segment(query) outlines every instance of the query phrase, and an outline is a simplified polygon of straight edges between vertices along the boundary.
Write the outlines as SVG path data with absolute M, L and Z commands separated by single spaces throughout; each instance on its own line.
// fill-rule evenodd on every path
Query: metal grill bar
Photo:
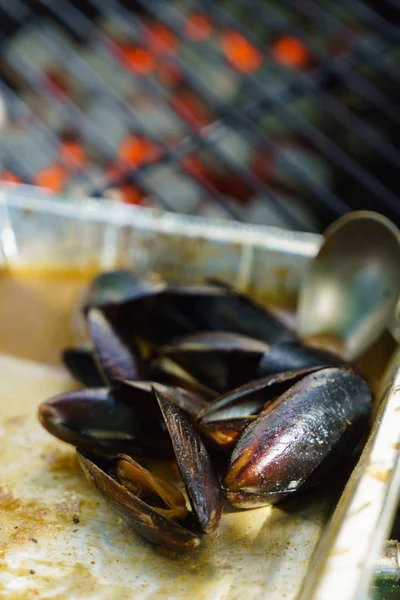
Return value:
M 350 53 L 342 55 L 338 74 L 350 88 L 358 93 L 363 93 L 365 97 L 378 107 L 379 109 L 384 110 L 390 115 L 393 120 L 400 123 L 400 114 L 396 107 L 377 88 L 373 86 L 363 77 L 351 71 L 364 57 L 365 53 L 363 50 L 368 42 L 368 47 L 378 43 L 382 46 L 381 41 L 375 38 L 371 38 L 367 40 L 364 39 L 354 45 Z M 262 15 L 265 20 L 272 20 L 276 12 L 273 7 L 266 3 L 255 2 L 251 2 L 249 7 L 246 0 L 238 0 L 243 6 L 245 1 L 248 9 L 253 7 Z M 292 25 L 291 31 L 294 35 L 305 43 L 309 49 L 315 49 L 314 44 L 305 36 L 303 31 L 298 26 Z M 381 68 L 382 52 L 378 57 L 372 52 L 367 52 L 367 57 Z M 332 70 L 332 63 L 328 59 L 326 68 L 333 74 L 336 70 Z M 294 7 L 299 13 L 303 4 L 294 3 Z M 400 74 L 391 67 L 390 74 L 396 73 L 398 79 Z M 307 80 L 308 89 L 316 89 L 316 85 L 310 85 Z M 331 105 L 340 105 L 340 103 L 331 100 Z M 323 93 L 323 86 L 319 86 L 320 92 Z M 324 59 L 328 58 L 325 53 Z M 346 68 L 343 69 L 343 62 Z M 279 24 L 283 27 L 284 23 Z
M 55 102 L 54 99 L 44 92 L 40 86 L 39 79 L 40 71 L 37 70 L 33 64 L 20 54 L 18 62 L 14 62 L 13 66 L 18 70 L 31 85 L 33 89 L 40 91 L 41 94 L 49 98 L 56 108 L 59 101 Z M 175 211 L 174 207 L 169 204 L 162 195 L 147 184 L 145 176 L 141 172 L 130 176 L 136 179 L 138 184 L 148 193 L 156 197 L 161 207 L 167 210 Z M 60 107 L 62 111 L 65 107 L 83 127 L 89 121 L 78 107 L 70 101 L 66 95 L 62 94 L 63 103 Z M 97 130 L 91 129 L 98 139 L 102 151 L 105 157 L 113 158 L 114 154 L 114 147 L 110 145 L 106 136 L 98 135 Z M 0 143 L 13 157 L 14 162 L 18 165 L 18 171 L 24 174 L 28 174 L 20 158 L 4 141 L 0 139 Z M 15 94 L 14 94 L 2 83 L 1 85 L 3 92 L 14 100 L 17 99 L 21 102 Z M 42 124 L 40 126 L 42 131 L 49 135 L 49 131 L 47 127 Z M 57 144 L 57 138 L 50 133 L 52 143 Z M 108 185 L 111 186 L 119 180 L 111 180 Z M 93 196 L 97 195 L 94 187 Z
M 190 138 L 194 139 L 198 147 L 205 147 L 217 157 L 221 163 L 239 173 L 249 185 L 262 194 L 267 195 L 268 199 L 275 201 L 278 208 L 287 219 L 296 226 L 304 227 L 304 223 L 299 223 L 298 219 L 283 206 L 279 205 L 275 191 L 269 186 L 265 185 L 247 172 L 240 164 L 217 150 L 215 146 L 216 129 L 213 125 L 206 130 L 206 136 L 198 136 L 195 131 L 191 131 L 186 139 L 177 145 L 175 149 L 167 148 L 159 138 L 157 139 L 148 132 L 145 133 L 159 144 L 165 152 L 165 156 L 178 162 L 181 157 L 194 148 Z M 56 5 L 52 5 L 51 9 L 61 17 L 61 10 L 64 17 L 68 10 L 68 23 L 79 35 L 87 35 L 89 47 L 91 43 L 90 39 L 92 32 L 98 37 L 98 31 L 86 17 L 59 1 Z M 131 110 L 109 87 L 93 70 L 89 75 L 88 67 L 82 60 L 74 54 L 74 60 L 79 61 L 81 69 L 74 69 L 74 73 L 87 83 L 96 79 L 96 84 L 106 93 L 112 95 L 114 101 L 124 106 L 134 121 L 134 116 Z M 169 100 L 165 90 L 153 82 L 140 79 L 138 83 L 168 104 Z M 104 45 L 104 49 L 109 48 L 113 41 L 101 34 Z M 70 56 L 68 61 L 64 61 L 66 67 L 70 69 Z M 220 197 L 220 202 L 225 202 L 223 197 L 214 192 L 215 195 Z M 65 54 L 59 53 L 59 58 L 64 60 Z M 57 51 L 57 48 L 52 47 L 51 51 Z M 240 218 L 238 214 L 234 213 L 235 218 Z M 49 41 L 43 40 L 44 44 Z M 232 211 L 230 205 L 228 210 Z M 85 74 L 82 73 L 85 68 Z
M 275 144 L 269 140 L 267 136 L 260 133 L 258 126 L 241 111 L 226 103 L 221 103 L 212 90 L 189 69 L 183 60 L 178 57 L 174 57 L 176 62 L 183 72 L 188 83 L 205 102 L 214 107 L 222 122 L 226 121 L 242 127 L 245 136 L 251 139 L 253 143 L 262 145 L 271 150 L 275 150 Z M 295 175 L 313 191 L 320 201 L 326 205 L 336 214 L 342 214 L 350 208 L 326 188 L 322 189 L 313 179 L 291 162 L 285 160 L 285 167 L 287 171 Z M 151 7 L 143 2 L 143 6 L 151 10 L 152 14 L 170 27 L 179 38 L 183 39 L 182 30 L 170 18 L 166 19 L 161 15 L 156 7 L 159 3 L 154 0 Z M 217 60 L 221 65 L 221 57 L 205 48 L 203 53 L 208 55 L 212 61 Z M 112 6 L 122 16 L 127 19 L 129 15 L 123 8 L 118 6 L 113 1 Z M 269 96 L 270 102 L 276 104 L 276 99 Z M 89 0 L 94 4 L 100 6 L 97 0 Z M 133 29 L 128 24 L 127 28 Z
M 13 113 L 27 117 L 31 119 L 33 118 L 33 114 L 29 106 L 10 88 L 2 81 L 0 79 L 0 91 L 6 101 L 6 103 Z M 35 126 L 39 129 L 43 137 L 43 141 L 55 146 L 57 145 L 58 141 L 57 137 L 49 127 L 35 116 L 34 121 Z M 4 137 L 0 136 L 0 143 L 6 151 L 9 151 L 9 146 L 4 142 Z M 21 161 L 18 157 L 18 165 Z M 23 171 L 24 167 L 22 167 Z
M 198 147 L 206 148 L 214 154 L 222 163 L 238 172 L 251 187 L 262 194 L 266 195 L 268 199 L 275 201 L 279 210 L 288 218 L 292 221 L 297 221 L 279 202 L 274 191 L 271 187 L 264 184 L 255 177 L 250 175 L 238 162 L 233 161 L 227 156 L 218 151 L 215 144 L 217 140 L 221 140 L 226 133 L 218 122 L 214 122 L 213 124 L 201 130 L 201 135 L 197 135 L 196 131 L 191 131 L 190 136 L 195 140 Z M 228 112 L 228 105 L 220 103 L 217 98 L 213 97 L 205 92 L 205 87 L 202 91 L 202 85 L 197 82 L 197 87 L 192 86 L 206 102 L 208 104 L 213 106 L 222 117 L 222 121 L 226 120 L 225 114 Z M 107 4 L 111 10 L 111 6 L 115 13 L 125 17 L 129 23 L 129 15 L 126 10 L 122 9 L 116 2 L 111 1 Z M 88 0 L 104 14 L 109 14 L 98 0 Z M 184 72 L 186 77 L 188 77 L 189 70 L 186 64 L 182 60 L 175 59 Z M 161 87 L 156 88 L 154 85 L 153 91 L 157 94 L 162 96 L 167 102 L 167 98 Z M 182 147 L 189 151 L 191 146 L 185 139 L 182 144 Z M 127 28 L 134 36 L 139 34 L 129 24 Z M 145 29 L 138 20 L 133 20 L 143 31 Z M 141 35 L 141 41 L 144 47 L 149 47 Z
M 300 117 L 289 107 L 282 106 L 277 103 L 275 109 L 278 114 L 282 114 L 288 121 L 292 125 L 294 130 L 308 138 L 326 157 L 332 160 L 345 171 L 354 177 L 365 188 L 370 190 L 383 202 L 393 209 L 393 211 L 400 215 L 400 207 L 398 197 L 384 186 L 380 181 L 373 176 L 363 167 L 331 141 L 314 126 Z
M 287 105 L 274 98 L 274 107 L 276 112 L 283 115 L 298 132 L 304 135 L 330 159 L 334 161 L 345 170 L 357 178 L 364 187 L 370 187 L 373 191 L 380 199 L 388 204 L 396 213 L 400 214 L 400 207 L 397 196 L 393 194 L 378 180 L 370 175 L 367 170 L 362 168 L 337 146 L 328 139 L 317 129 L 311 124 L 301 117 Z M 273 100 L 266 86 L 262 86 L 257 79 L 253 79 L 253 84 L 256 89 L 261 91 L 267 99 Z M 222 16 L 227 22 L 232 22 L 232 18 L 224 11 L 217 6 L 213 10 Z M 162 4 L 159 0 L 155 0 L 155 5 L 157 5 L 157 15 L 161 20 L 163 15 Z M 240 27 L 244 34 L 249 35 L 250 33 L 247 28 L 242 25 Z M 326 93 L 323 97 L 325 102 L 327 101 L 332 109 L 333 102 L 327 99 Z M 189 0 L 190 4 L 200 6 L 198 0 Z M 144 0 L 137 0 L 144 6 Z M 156 12 L 152 6 L 151 10 L 155 15 Z M 169 25 L 172 29 L 172 23 L 169 18 Z
M 353 134 L 357 136 L 374 149 L 375 149 L 396 166 L 400 166 L 400 152 L 380 134 L 370 126 L 366 125 L 341 103 L 324 91 L 322 86 L 316 86 L 311 83 L 308 87 L 308 91 L 316 95 L 324 104 L 325 108 L 329 109 L 334 117 L 351 130 Z M 246 0 L 246 10 L 254 8 L 260 16 L 266 20 L 271 27 L 280 29 L 284 25 L 276 15 L 276 11 L 269 4 L 260 2 L 249 2 Z M 400 113 L 393 108 L 383 94 L 377 93 L 380 108 L 385 108 L 391 115 L 393 119 L 400 123 Z M 309 41 L 298 27 L 292 26 L 289 31 L 306 43 L 308 48 L 312 50 L 317 55 L 319 55 L 314 45 Z M 254 104 L 250 103 L 250 106 L 246 106 L 244 109 L 247 115 L 253 118 L 257 118 L 265 109 L 258 111 L 255 110 Z M 251 32 L 245 27 L 240 27 L 246 37 L 250 38 Z M 343 74 L 347 83 L 351 84 L 351 74 Z M 348 57 L 342 57 L 348 61 L 351 56 L 352 58 L 351 62 L 354 66 L 354 58 L 355 54 L 351 53 Z M 291 84 L 284 72 L 282 75 L 287 84 Z M 189 4 L 193 5 L 198 3 L 188 0 Z M 244 0 L 238 0 L 239 4 L 244 5 Z M 278 94 L 279 101 L 282 103 L 282 97 Z M 228 18 L 226 13 L 223 14 L 226 21 Z M 251 40 L 255 40 L 254 35 Z
M 272 96 L 266 86 L 253 77 L 252 84 L 257 95 L 265 97 L 274 107 L 276 114 L 281 115 L 292 126 L 294 130 L 303 135 L 329 159 L 358 179 L 361 185 L 372 190 L 375 195 L 389 206 L 399 215 L 400 209 L 397 196 L 387 189 L 383 184 L 327 138 L 315 127 L 307 122 L 288 106 L 281 103 L 279 99 Z M 182 34 L 180 28 L 168 13 L 170 8 L 160 0 L 155 0 L 147 5 L 144 0 L 137 0 L 141 5 L 149 10 L 153 15 L 166 24 L 178 35 Z M 320 196 L 320 200 L 330 203 L 331 208 L 340 206 L 331 196 L 329 200 Z M 214 10 L 228 19 L 228 15 L 215 5 Z M 215 60 L 220 59 L 210 48 L 210 53 Z M 236 118 L 243 119 L 244 115 L 235 115 Z
M 191 149 L 189 148 L 184 152 L 166 146 L 161 139 L 148 130 L 134 113 L 127 103 L 123 101 L 81 57 L 69 47 L 64 48 L 53 43 L 48 38 L 42 41 L 57 57 L 61 63 L 84 83 L 94 91 L 104 92 L 114 106 L 124 110 L 129 119 L 135 127 L 162 147 L 165 161 L 167 158 L 179 166 L 181 157 Z M 60 2 L 50 8 L 59 15 L 62 8 L 70 12 L 69 23 L 80 34 L 85 33 L 90 37 L 93 31 L 97 36 L 97 31 L 88 19 Z M 241 220 L 240 214 L 227 204 L 223 196 L 215 191 L 211 192 L 200 179 L 196 179 L 198 184 L 211 201 L 216 200 L 220 202 L 226 212 L 235 218 Z M 141 85 L 155 94 L 160 95 L 161 90 L 149 81 L 140 80 Z M 183 176 L 191 180 L 196 178 L 185 173 L 184 169 L 179 169 Z M 105 36 L 102 36 L 109 43 L 113 42 Z M 78 19 L 82 27 L 78 29 Z M 90 48 L 90 39 L 87 44 Z
M 144 128 L 140 119 L 136 118 L 130 107 L 119 98 L 101 79 L 70 47 L 63 49 L 44 37 L 39 41 L 46 45 L 49 49 L 74 75 L 79 77 L 86 86 L 93 85 L 93 89 L 105 91 L 115 106 L 119 106 L 119 109 L 123 108 L 126 114 L 138 130 L 158 143 L 163 149 L 167 157 L 179 166 L 180 155 L 166 147 L 162 142 Z M 85 113 L 64 94 L 61 94 L 63 103 L 82 127 L 89 126 L 93 134 L 98 139 L 102 153 L 110 159 L 114 157 L 115 149 L 109 142 L 108 138 L 92 126 Z M 17 61 L 13 61 L 14 68 L 29 82 L 31 86 L 43 95 L 48 97 L 55 107 L 59 102 L 47 94 L 40 86 L 40 71 L 24 56 L 20 54 Z M 158 193 L 146 180 L 145 167 L 126 176 L 136 182 L 151 196 L 155 196 L 161 206 L 168 210 L 175 211 L 174 207 L 167 202 L 162 194 Z M 217 201 L 228 215 L 238 220 L 242 220 L 240 213 L 230 206 L 222 195 L 205 188 L 204 183 L 180 169 L 183 176 L 196 181 L 210 201 Z M 118 180 L 112 180 L 101 190 L 94 188 L 91 193 L 96 195 L 105 189 L 118 182 Z M 74 61 L 71 66 L 71 57 Z M 66 7 L 69 11 L 71 7 Z
M 0 81 L 0 89 L 10 106 L 12 106 L 14 111 L 17 108 L 22 114 L 33 116 L 31 110 L 26 103 L 23 102 L 4 82 Z M 0 147 L 3 147 L 6 153 L 12 155 L 14 164 L 16 165 L 16 170 L 25 176 L 28 181 L 30 178 L 23 161 L 18 154 L 16 154 L 4 140 L 0 136 Z M 57 137 L 49 127 L 35 116 L 34 124 L 40 131 L 43 136 L 43 140 L 50 143 L 55 147 L 57 146 L 59 141 Z M 168 210 L 172 211 L 176 210 L 166 202 L 162 195 L 158 195 L 157 198 L 161 206 Z M 139 175 L 137 183 L 147 188 L 148 193 L 153 193 L 152 189 L 144 183 L 142 181 Z M 107 186 L 111 186 L 119 181 L 117 180 L 111 180 Z M 95 188 L 93 188 L 93 196 L 96 197 Z M 49 155 L 49 161 L 52 159 Z
M 358 17 L 367 24 L 371 25 L 382 33 L 384 37 L 388 37 L 396 41 L 400 41 L 400 31 L 384 19 L 376 12 L 371 10 L 368 5 L 358 0 L 351 0 L 350 7 Z
M 385 50 L 391 48 L 384 41 L 386 38 L 386 30 L 383 38 L 374 38 L 375 44 L 371 44 L 364 40 L 359 46 L 357 50 L 357 54 L 362 57 L 369 59 L 380 69 L 384 71 L 395 80 L 400 80 L 400 73 L 397 65 L 384 55 Z M 317 3 L 310 0 L 299 0 L 291 5 L 296 11 L 300 12 L 308 17 L 320 27 L 324 28 L 327 33 L 332 34 L 343 30 L 343 23 L 336 18 Z M 386 29 L 387 23 L 379 18 L 377 14 L 368 10 L 367 24 L 371 23 L 374 26 L 382 21 L 384 22 L 384 29 Z M 391 28 L 398 42 L 400 35 L 397 28 Z M 352 0 L 352 5 L 356 6 L 359 12 L 359 3 Z

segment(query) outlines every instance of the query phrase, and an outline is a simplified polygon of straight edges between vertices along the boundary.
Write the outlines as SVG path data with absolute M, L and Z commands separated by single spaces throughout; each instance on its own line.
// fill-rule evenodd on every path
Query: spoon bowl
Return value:
M 325 232 L 324 241 L 317 255 L 312 261 L 306 280 L 300 291 L 298 311 L 298 333 L 303 340 L 310 344 L 334 351 L 349 361 L 356 359 L 392 324 L 396 306 L 400 292 L 400 234 L 398 228 L 387 218 L 374 212 L 364 211 L 356 211 L 348 214 L 334 222 Z

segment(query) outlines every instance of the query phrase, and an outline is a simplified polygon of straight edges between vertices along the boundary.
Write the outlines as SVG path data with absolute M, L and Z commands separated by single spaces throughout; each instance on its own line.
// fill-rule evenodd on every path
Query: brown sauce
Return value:
M 75 272 L 57 272 L 34 270 L 24 271 L 4 271 L 0 273 L 0 296 L 1 300 L 0 321 L 0 352 L 49 364 L 60 364 L 60 349 L 77 342 L 77 328 L 73 326 L 72 314 L 75 307 L 93 273 Z

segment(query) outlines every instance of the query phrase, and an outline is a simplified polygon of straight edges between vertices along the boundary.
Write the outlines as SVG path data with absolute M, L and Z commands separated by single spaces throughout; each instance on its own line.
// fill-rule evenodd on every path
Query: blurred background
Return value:
M 371 209 L 386 215 L 400 226 L 400 0 L 218 0 L 0 0 L 0 188 L 28 183 L 69 202 L 88 196 L 189 214 L 230 219 L 300 231 L 322 232 L 329 223 L 350 210 Z M 390 573 L 390 584 L 374 587 L 374 599 L 399 599 L 400 545 L 394 541 L 378 575 Z M 400 540 L 400 517 L 391 534 Z
M 335 3 L 329 0 L 174 0 L 0 0 L 0 185 L 32 184 L 69 199 L 90 196 L 191 214 L 220 217 L 296 230 L 320 232 L 332 221 L 349 210 L 365 208 L 382 212 L 400 225 L 400 110 L 400 3 L 396 0 L 349 0 Z

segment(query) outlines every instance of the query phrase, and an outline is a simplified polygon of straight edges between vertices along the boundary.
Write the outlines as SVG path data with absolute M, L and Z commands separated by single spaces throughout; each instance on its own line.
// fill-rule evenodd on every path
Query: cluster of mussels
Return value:
M 215 282 L 199 286 L 179 286 L 158 280 L 139 279 L 127 271 L 116 271 L 98 276 L 91 285 L 84 313 L 91 342 L 90 346 L 64 350 L 65 365 L 86 388 L 54 397 L 40 405 L 39 420 L 49 432 L 77 448 L 81 466 L 89 479 L 115 510 L 125 518 L 134 529 L 153 543 L 177 550 L 193 548 L 200 544 L 202 534 L 216 531 L 221 517 L 222 496 L 236 507 L 251 508 L 278 501 L 289 495 L 317 484 L 352 455 L 366 432 L 371 411 L 371 394 L 364 380 L 337 356 L 302 344 L 292 331 L 266 309 L 232 288 Z M 170 456 L 176 460 L 187 494 L 151 470 L 151 459 Z

